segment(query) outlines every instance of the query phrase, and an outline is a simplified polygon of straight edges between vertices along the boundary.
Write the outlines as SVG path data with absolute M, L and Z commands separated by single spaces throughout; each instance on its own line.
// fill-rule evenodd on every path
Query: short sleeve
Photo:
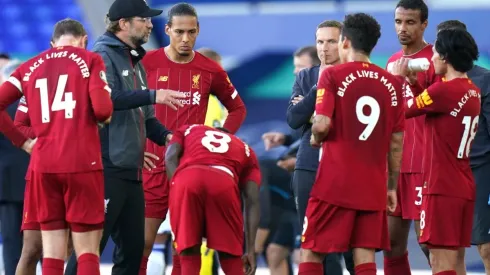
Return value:
M 179 144 L 182 146 L 183 146 L 185 137 L 189 132 L 192 127 L 193 126 L 186 125 L 181 127 L 180 127 L 175 131 L 172 134 L 172 138 L 170 141 L 169 146 L 175 143 Z
M 391 107 L 394 111 L 394 115 L 393 117 L 395 118 L 393 131 L 391 132 L 395 133 L 404 131 L 405 125 L 405 110 L 404 106 L 403 89 L 403 84 L 399 83 L 396 81 L 394 81 L 396 88 L 397 101 L 397 105 L 395 106 L 391 106 Z
M 253 150 L 249 148 L 250 152 L 250 156 L 248 158 L 247 164 L 240 176 L 240 186 L 244 186 L 247 182 L 251 181 L 257 183 L 257 185 L 261 185 L 261 175 L 257 157 Z
M 318 82 L 316 99 L 315 112 L 316 115 L 323 115 L 332 118 L 334 110 L 335 102 L 335 94 L 336 86 L 334 82 L 331 74 L 333 66 L 324 70 L 321 75 Z

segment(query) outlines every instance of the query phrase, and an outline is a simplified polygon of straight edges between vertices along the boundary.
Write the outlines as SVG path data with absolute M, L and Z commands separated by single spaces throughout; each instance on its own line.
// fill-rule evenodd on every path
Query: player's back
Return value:
M 234 135 L 226 133 L 205 125 L 191 125 L 179 131 L 178 135 L 183 135 L 183 143 L 184 151 L 180 161 L 178 171 L 186 167 L 194 165 L 220 166 L 225 167 L 232 173 L 234 178 L 238 181 L 244 169 L 252 162 L 255 156 L 251 148 L 245 143 Z
M 425 139 L 426 143 L 425 149 L 426 155 L 424 160 L 425 176 L 424 193 L 444 195 L 463 198 L 473 200 L 475 196 L 474 181 L 469 160 L 469 151 L 477 130 L 481 104 L 480 90 L 467 78 L 457 78 L 450 81 L 437 83 L 422 93 L 420 97 L 424 105 L 429 107 L 434 106 L 434 111 L 426 115 Z
M 29 107 L 29 116 L 32 127 L 38 140 L 33 152 L 33 170 L 48 173 L 66 173 L 102 169 L 97 122 L 91 103 L 89 91 L 91 84 L 91 69 L 96 65 L 101 66 L 96 77 L 105 81 L 105 68 L 96 62 L 102 62 L 100 57 L 84 49 L 68 46 L 50 49 L 24 63 L 16 72 L 16 77 L 21 81 L 22 89 Z
M 324 90 L 320 83 L 317 93 L 317 111 L 322 102 L 324 93 L 333 93 L 332 97 L 325 100 L 333 99 L 334 109 L 330 131 L 322 146 L 323 152 L 317 179 L 326 182 L 329 190 L 323 190 L 324 196 L 327 201 L 347 207 L 356 207 L 362 210 L 384 210 L 385 204 L 387 173 L 387 159 L 392 133 L 403 131 L 403 104 L 401 94 L 401 83 L 389 73 L 376 65 L 360 62 L 351 62 L 329 68 L 323 75 L 330 78 L 329 85 Z M 360 204 L 355 199 L 360 194 L 364 194 Z

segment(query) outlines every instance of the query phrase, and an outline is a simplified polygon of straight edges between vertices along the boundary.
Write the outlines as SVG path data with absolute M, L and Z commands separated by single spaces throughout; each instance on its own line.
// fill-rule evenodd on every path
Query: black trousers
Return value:
M 102 253 L 110 236 L 116 245 L 113 255 L 113 264 L 112 275 L 133 275 L 138 274 L 144 247 L 144 222 L 145 218 L 144 211 L 145 204 L 142 183 L 138 181 L 133 181 L 121 179 L 109 174 L 104 174 L 105 186 L 106 212 L 103 235 L 100 246 L 100 252 Z M 77 264 L 75 255 L 72 255 L 68 263 L 65 274 L 70 275 L 76 275 L 77 271 Z
M 0 213 L 1 233 L 3 240 L 3 258 L 5 271 L 5 275 L 14 275 L 20 258 L 23 244 L 22 235 L 20 231 L 23 215 L 23 202 L 4 202 L 0 204 Z
M 296 205 L 300 227 L 302 230 L 303 226 L 303 223 L 310 194 L 312 188 L 316 177 L 316 172 L 312 171 L 298 169 L 294 171 L 292 183 L 292 189 Z M 351 275 L 354 275 L 354 265 L 352 251 L 344 253 L 333 253 L 326 256 L 324 263 L 324 274 L 333 275 L 342 275 L 343 273 L 340 261 L 343 255 L 346 267 Z

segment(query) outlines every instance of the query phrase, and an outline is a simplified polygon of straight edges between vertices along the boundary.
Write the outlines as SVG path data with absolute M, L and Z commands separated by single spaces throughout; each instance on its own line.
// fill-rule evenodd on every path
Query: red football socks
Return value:
M 457 275 L 457 272 L 453 270 L 449 270 L 451 271 L 444 271 L 436 273 L 435 275 Z
M 78 264 L 77 275 L 100 275 L 100 263 L 99 258 L 97 255 L 89 253 L 84 253 L 78 257 Z
M 364 263 L 366 264 L 362 264 L 355 266 L 355 274 L 358 275 L 376 275 L 377 270 L 376 269 L 376 264 L 374 263 Z
M 408 252 L 407 252 L 403 255 L 398 257 L 394 257 L 388 258 L 389 257 L 384 257 L 384 274 L 387 275 L 411 275 L 410 265 L 409 263 L 408 256 Z
M 184 256 L 180 255 L 180 259 L 182 268 L 181 267 L 182 273 L 182 275 L 198 275 L 200 274 L 201 264 L 201 255 L 188 256 Z
M 64 271 L 64 260 L 60 259 L 47 258 L 43 258 L 42 269 L 42 274 L 45 275 L 63 275 Z
M 171 275 L 181 275 L 182 273 L 181 265 L 180 260 L 180 256 L 178 255 L 173 255 L 172 260 L 172 270 Z
M 149 258 L 148 256 L 143 256 L 142 259 L 140 266 L 140 269 L 138 275 L 146 275 L 147 273 L 147 266 Z
M 304 263 L 300 263 L 299 266 L 299 270 L 298 275 L 323 275 L 323 265 L 322 263 L 318 263 L 306 262 Z
M 219 257 L 219 261 L 222 269 L 225 274 L 228 275 L 243 275 L 244 273 L 242 259 L 239 257 Z

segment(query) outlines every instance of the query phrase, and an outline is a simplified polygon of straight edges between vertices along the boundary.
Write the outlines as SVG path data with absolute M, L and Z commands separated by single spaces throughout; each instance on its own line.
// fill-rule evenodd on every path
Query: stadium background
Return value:
M 342 20 L 345 13 L 362 11 L 370 13 L 376 17 L 382 26 L 382 36 L 372 56 L 372 60 L 377 64 L 383 66 L 390 55 L 400 49 L 394 29 L 393 12 L 397 1 L 385 0 L 355 0 L 351 1 L 335 0 L 300 1 L 258 0 L 194 0 L 189 2 L 197 7 L 201 29 L 196 47 L 210 47 L 223 55 L 223 64 L 229 73 L 231 79 L 245 101 L 248 111 L 246 124 L 241 131 L 241 135 L 258 150 L 263 150 L 260 140 L 261 133 L 272 129 L 288 131 L 285 121 L 285 112 L 294 79 L 293 73 L 292 54 L 295 49 L 307 45 L 313 45 L 316 25 L 326 19 Z M 68 17 L 80 20 L 89 31 L 89 41 L 94 41 L 96 37 L 104 32 L 103 18 L 113 0 L 0 0 L 0 17 L 2 21 L 0 29 L 0 52 L 8 53 L 15 58 L 24 60 L 48 48 L 53 26 L 56 21 Z M 429 24 L 425 37 L 428 42 L 434 42 L 436 24 L 447 19 L 457 19 L 465 22 L 478 43 L 481 55 L 478 64 L 490 69 L 490 37 L 484 21 L 490 14 L 490 0 L 427 0 L 430 9 Z M 167 45 L 168 40 L 163 31 L 166 18 L 163 16 L 153 20 L 154 28 L 151 40 L 145 48 L 151 49 Z M 429 274 L 426 261 L 420 252 L 412 233 L 409 242 L 410 258 L 412 269 L 428 270 L 419 274 Z M 483 267 L 475 248 L 467 249 L 467 259 L 468 271 L 483 272 Z M 168 9 L 172 4 L 181 1 L 167 0 L 148 0 L 152 6 Z M 102 257 L 104 263 L 111 262 L 112 242 Z M 378 266 L 382 266 L 382 259 L 378 253 L 377 260 Z

